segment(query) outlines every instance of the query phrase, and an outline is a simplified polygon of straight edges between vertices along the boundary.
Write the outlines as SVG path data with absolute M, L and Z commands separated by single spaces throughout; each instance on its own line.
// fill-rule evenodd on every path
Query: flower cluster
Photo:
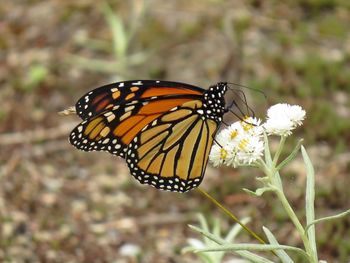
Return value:
M 271 106 L 267 112 L 267 120 L 264 126 L 265 129 L 268 134 L 271 134 L 283 136 L 289 136 L 296 127 L 301 125 L 305 117 L 305 111 L 298 105 L 291 105 L 282 103 Z
M 263 149 L 263 143 L 262 139 L 263 129 L 261 125 L 261 120 L 249 117 L 241 121 L 234 123 L 226 129 L 222 130 L 218 135 L 216 139 L 217 143 L 213 146 L 209 157 L 214 166 L 218 166 L 222 164 L 235 167 L 242 165 L 248 165 L 255 161 L 262 156 Z
M 261 120 L 253 117 L 248 117 L 241 121 L 236 122 L 220 132 L 216 138 L 216 142 L 213 146 L 209 158 L 214 166 L 224 165 L 233 167 L 251 165 L 263 156 L 264 144 L 262 136 L 264 131 L 270 135 L 289 136 L 292 132 L 292 130 L 301 125 L 305 117 L 305 112 L 299 105 L 277 104 L 268 109 L 267 116 L 267 121 L 263 124 L 261 124 Z

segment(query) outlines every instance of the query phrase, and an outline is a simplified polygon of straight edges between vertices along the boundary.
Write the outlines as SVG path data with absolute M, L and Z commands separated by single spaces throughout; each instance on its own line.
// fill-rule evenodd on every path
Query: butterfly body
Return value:
M 88 151 L 106 151 L 125 159 L 132 175 L 141 183 L 151 185 L 159 189 L 180 192 L 184 192 L 198 186 L 202 181 L 213 139 L 226 111 L 224 96 L 227 89 L 227 83 L 219 83 L 206 90 L 191 85 L 175 82 L 143 80 L 119 82 L 101 87 L 86 94 L 76 104 L 77 114 L 84 120 L 72 132 L 69 139 L 72 145 L 81 150 Z

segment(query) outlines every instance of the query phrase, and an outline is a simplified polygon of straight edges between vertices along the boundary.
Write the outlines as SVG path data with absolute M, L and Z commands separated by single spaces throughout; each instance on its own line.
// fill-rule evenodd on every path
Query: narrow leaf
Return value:
M 306 219 L 307 225 L 314 221 L 315 219 L 314 203 L 315 197 L 315 180 L 314 169 L 310 159 L 309 158 L 305 149 L 302 145 L 301 150 L 304 161 L 306 168 Z M 315 256 L 317 257 L 316 239 L 315 234 L 315 225 L 311 225 L 307 231 L 308 239 L 309 237 L 310 244 Z
M 255 197 L 259 197 L 263 194 L 268 191 L 274 191 L 269 187 L 261 187 L 263 188 L 258 188 L 255 192 L 245 188 L 243 188 L 243 191 L 247 192 L 246 193 Z
M 214 236 L 214 235 L 197 227 L 190 225 L 188 226 L 192 229 L 200 233 L 211 240 L 220 245 L 230 245 L 230 243 L 226 240 L 229 240 L 235 236 L 239 232 L 239 228 L 242 229 L 242 227 L 238 224 L 236 224 L 227 236 L 225 240 L 219 237 Z M 238 251 L 230 251 L 239 255 L 243 258 L 245 258 L 251 260 L 251 262 L 262 263 L 271 263 L 273 262 L 269 260 L 250 252 L 244 250 L 240 250 Z M 187 249 L 183 251 L 190 252 L 195 252 L 199 254 L 198 249 L 192 248 L 187 248 Z M 249 222 L 249 218 L 246 218 L 241 221 L 245 224 Z M 199 255 L 205 255 L 203 253 Z
M 246 188 L 241 189 L 248 194 L 254 197 L 258 197 L 258 195 L 256 194 L 257 193 Z
M 103 8 L 103 11 L 112 33 L 113 41 L 113 46 L 115 54 L 117 58 L 121 58 L 125 56 L 128 44 L 128 38 L 126 32 L 125 27 L 121 18 L 115 14 L 109 5 L 105 4 Z
M 271 261 L 263 257 L 257 255 L 253 253 L 246 251 L 236 251 L 235 253 L 248 260 L 251 262 L 258 263 L 273 263 L 273 261 Z
M 301 144 L 303 140 L 301 140 L 303 139 L 299 140 L 296 146 L 288 157 L 286 158 L 280 163 L 279 164 L 276 169 L 277 170 L 279 171 L 281 169 L 291 162 L 295 157 L 299 151 L 299 150 L 301 146 Z
M 215 218 L 213 224 L 213 228 L 211 232 L 215 235 L 219 237 L 221 236 L 220 222 L 219 222 L 218 218 Z
M 228 244 L 225 242 L 220 238 L 215 236 L 210 233 L 199 228 L 191 225 L 189 225 L 190 228 L 202 234 L 217 243 L 221 246 L 217 246 L 209 247 L 205 249 L 198 249 L 194 251 L 197 252 L 207 252 L 212 251 L 210 252 L 225 251 L 232 251 L 230 252 L 236 251 L 245 250 L 268 251 L 272 251 L 277 249 L 281 249 L 294 251 L 298 253 L 308 259 L 307 255 L 302 249 L 283 245 L 279 245 L 257 244 Z
M 350 209 L 348 210 L 343 212 L 335 215 L 321 218 L 315 220 L 309 223 L 306 228 L 305 231 L 308 231 L 310 227 L 316 224 L 321 222 L 328 221 L 336 219 L 343 217 L 347 215 L 350 215 Z
M 202 229 L 204 229 L 204 230 L 209 232 L 209 227 L 207 222 L 204 216 L 202 215 L 204 214 L 198 213 L 197 216 L 199 222 Z
M 242 250 L 257 251 L 265 251 L 284 250 L 288 250 L 293 251 L 303 256 L 304 256 L 305 259 L 309 260 L 308 256 L 302 249 L 294 247 L 284 245 L 280 245 L 258 244 L 253 244 L 239 243 L 241 244 L 236 244 L 224 245 L 208 247 L 204 249 L 198 249 L 194 251 L 197 252 L 208 252 L 229 251 L 238 251 Z
M 283 263 L 293 263 L 293 261 L 284 250 L 275 250 L 276 255 L 280 258 Z M 278 241 L 269 229 L 263 226 L 263 230 L 269 241 L 271 245 L 279 245 Z
M 258 188 L 255 192 L 257 196 L 260 196 L 266 192 L 270 191 L 274 191 L 269 187 L 261 187 L 263 188 Z

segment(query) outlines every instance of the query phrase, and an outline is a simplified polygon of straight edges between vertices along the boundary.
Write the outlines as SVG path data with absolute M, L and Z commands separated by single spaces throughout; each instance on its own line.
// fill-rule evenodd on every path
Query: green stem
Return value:
M 204 190 L 198 187 L 198 188 L 195 189 L 198 191 L 207 198 L 219 208 L 235 222 L 239 224 L 243 229 L 262 244 L 266 244 L 266 243 L 261 237 L 248 227 L 244 224 L 231 212 L 217 201 L 217 200 Z
M 304 228 L 300 222 L 293 209 L 287 199 L 283 191 L 283 187 L 279 173 L 276 167 L 280 155 L 283 147 L 285 143 L 286 137 L 281 135 L 281 140 L 275 155 L 271 164 L 271 167 L 262 161 L 261 162 L 261 166 L 266 175 L 269 179 L 271 186 L 276 194 L 286 212 L 291 220 L 295 226 L 301 238 L 305 248 L 306 253 L 309 255 L 310 261 L 317 263 L 317 258 L 314 253 L 312 249 L 311 245 Z
M 277 163 L 283 148 L 286 140 L 286 136 L 281 136 L 279 146 L 277 150 L 273 159 L 273 166 L 276 167 Z
M 312 258 L 313 258 L 313 252 L 308 238 L 305 232 L 304 228 L 300 222 L 294 211 L 290 205 L 286 197 L 283 192 L 279 189 L 276 189 L 276 193 L 283 206 L 289 217 L 295 226 L 303 242 L 306 251 L 308 255 Z

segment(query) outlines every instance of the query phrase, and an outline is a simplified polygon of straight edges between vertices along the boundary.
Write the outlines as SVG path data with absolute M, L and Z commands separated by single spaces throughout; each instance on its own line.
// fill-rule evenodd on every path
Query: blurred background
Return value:
M 128 1 L 60 0 L 15 0 L 2 2 L 0 6 L 0 262 L 199 262 L 195 255 L 180 253 L 190 237 L 199 237 L 188 229 L 187 224 L 196 222 L 196 213 L 201 212 L 209 218 L 219 218 L 224 230 L 232 224 L 225 216 L 195 191 L 184 194 L 163 192 L 139 184 L 130 176 L 123 160 L 105 153 L 83 153 L 70 146 L 67 140 L 69 132 L 79 121 L 76 116 L 62 117 L 56 113 L 73 104 L 86 92 L 101 85 L 115 81 L 131 79 L 160 79 L 186 82 L 205 88 L 219 81 L 236 82 L 265 92 L 267 100 L 258 93 L 245 90 L 249 104 L 258 116 L 263 118 L 269 105 L 279 102 L 295 103 L 303 106 L 307 113 L 307 118 L 303 126 L 288 141 L 290 149 L 301 137 L 316 168 L 316 212 L 318 217 L 334 214 L 350 207 L 350 131 L 350 2 L 346 0 L 299 0 L 279 1 L 269 0 L 227 1 L 219 0 L 187 1 L 135 0 Z M 281 243 L 297 245 L 301 243 L 286 215 L 271 194 L 258 199 L 246 195 L 241 188 L 255 189 L 257 185 L 255 178 L 259 173 L 251 169 L 215 169 L 208 166 L 203 187 L 240 217 L 251 216 L 250 227 L 262 235 L 261 226 L 268 226 L 276 235 Z M 319 257 L 336 263 L 350 261 L 350 219 L 349 217 L 317 225 Z M 301 159 L 297 158 L 284 172 L 284 180 L 288 195 L 300 216 L 304 216 L 304 194 L 305 172 Z M 241 236 L 242 241 L 252 241 L 244 232 Z

